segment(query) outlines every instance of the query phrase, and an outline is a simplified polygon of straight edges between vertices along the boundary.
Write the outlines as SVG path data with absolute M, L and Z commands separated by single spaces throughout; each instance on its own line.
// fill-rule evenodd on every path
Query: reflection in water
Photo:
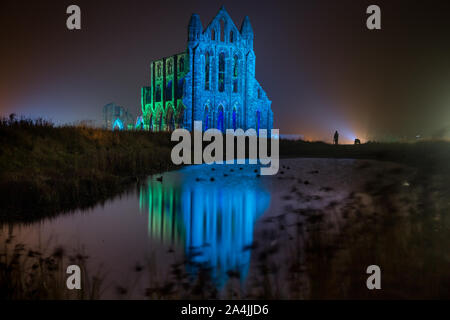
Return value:
M 213 278 L 220 288 L 227 281 L 227 271 L 238 271 L 242 281 L 248 275 L 251 251 L 244 248 L 253 244 L 253 231 L 255 222 L 264 212 L 268 208 L 270 201 L 270 194 L 262 188 L 261 184 L 256 176 L 243 174 L 236 177 L 223 177 L 223 170 L 229 170 L 230 166 L 215 166 L 214 176 L 211 171 L 211 166 L 204 165 L 182 169 L 176 174 L 166 173 L 162 182 L 149 178 L 147 184 L 141 187 L 139 196 L 140 202 L 140 210 L 148 213 L 148 229 L 150 238 L 160 240 L 162 243 L 175 246 L 184 246 L 186 256 L 190 258 L 191 263 L 188 267 L 189 272 L 196 273 L 198 265 L 210 267 Z M 203 176 L 204 180 L 196 181 L 197 175 Z M 210 181 L 209 175 L 216 177 L 214 181 Z
M 180 220 L 180 189 L 173 185 L 162 184 L 149 178 L 148 183 L 140 188 L 139 197 L 139 207 L 141 211 L 148 211 L 148 233 L 151 238 L 160 240 L 163 244 L 178 245 L 183 243 L 185 234 L 182 220 Z

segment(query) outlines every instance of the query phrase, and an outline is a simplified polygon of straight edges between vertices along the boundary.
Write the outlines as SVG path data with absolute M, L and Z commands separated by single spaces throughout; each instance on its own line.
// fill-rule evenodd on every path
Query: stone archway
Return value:
M 225 114 L 224 109 L 222 105 L 219 105 L 219 107 L 217 110 L 217 127 L 216 127 L 218 130 L 223 132 L 225 129 Z
M 175 118 L 175 124 L 176 128 L 184 128 L 185 116 L 185 108 L 183 104 L 181 103 L 179 103 L 176 113 Z
M 113 124 L 113 125 L 112 129 L 114 130 L 118 129 L 119 130 L 123 130 L 124 128 L 124 126 L 122 120 L 119 118 L 117 118 Z
M 156 131 L 163 131 L 163 125 L 164 127 L 163 120 L 163 112 L 161 111 L 159 111 L 155 120 L 156 120 Z
M 172 105 L 169 104 L 167 108 L 166 117 L 166 127 L 167 131 L 171 131 L 175 130 L 175 118 L 174 111 Z
M 203 120 L 202 118 L 203 124 L 203 131 L 205 131 L 209 129 L 211 124 L 210 121 L 211 123 L 210 115 L 210 111 L 208 105 L 206 105 L 204 109 L 203 116 Z

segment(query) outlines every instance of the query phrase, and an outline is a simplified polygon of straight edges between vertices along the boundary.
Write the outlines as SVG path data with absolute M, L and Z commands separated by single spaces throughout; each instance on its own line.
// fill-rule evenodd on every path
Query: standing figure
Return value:
M 334 134 L 334 138 L 333 140 L 335 145 L 338 145 L 339 135 L 338 131 L 336 130 Z

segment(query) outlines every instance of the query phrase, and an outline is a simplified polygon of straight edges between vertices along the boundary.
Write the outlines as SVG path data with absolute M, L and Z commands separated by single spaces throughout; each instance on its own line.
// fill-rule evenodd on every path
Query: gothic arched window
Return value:
M 156 87 L 156 94 L 155 101 L 157 102 L 161 102 L 161 87 L 162 86 L 158 85 Z
M 217 119 L 217 129 L 221 131 L 224 131 L 224 111 L 223 106 L 220 106 L 218 110 Z
M 234 77 L 238 77 L 239 60 L 237 55 L 235 55 L 234 58 L 233 63 L 234 61 L 233 68 L 233 75 Z
M 169 104 L 168 106 L 166 118 L 166 127 L 167 131 L 173 131 L 175 128 L 175 119 L 173 110 L 172 105 Z
M 220 20 L 220 41 L 223 42 L 225 41 L 225 25 L 224 20 Z
M 161 65 L 159 62 L 157 65 L 157 77 L 161 77 Z
M 176 98 L 179 99 L 183 97 L 184 95 L 185 81 L 183 77 L 182 79 L 178 80 L 177 91 Z
M 166 91 L 165 94 L 166 100 L 172 100 L 172 80 L 171 80 L 167 83 L 166 87 Z
M 222 51 L 219 56 L 219 64 L 218 83 L 218 88 L 219 92 L 223 92 L 225 88 L 225 55 Z
M 150 113 L 147 117 L 148 129 L 151 131 L 153 131 L 153 114 Z
M 209 111 L 208 106 L 205 106 L 203 120 L 203 125 L 204 131 L 208 130 L 209 124 Z
M 180 103 L 178 107 L 178 109 L 176 119 L 176 128 L 182 128 L 184 127 L 185 115 L 185 110 L 184 106 Z
M 233 93 L 237 93 L 238 91 L 238 80 L 237 78 L 239 74 L 239 59 L 237 55 L 234 55 L 233 62 Z
M 161 112 L 160 111 L 158 122 L 158 130 L 161 131 L 163 130 L 163 120 L 162 122 L 163 117 L 163 113 Z
M 179 72 L 183 72 L 184 70 L 184 57 L 180 57 L 179 62 L 179 66 L 178 70 Z
M 205 55 L 205 72 L 204 70 L 205 76 L 205 90 L 209 90 L 210 72 L 210 56 L 208 52 Z

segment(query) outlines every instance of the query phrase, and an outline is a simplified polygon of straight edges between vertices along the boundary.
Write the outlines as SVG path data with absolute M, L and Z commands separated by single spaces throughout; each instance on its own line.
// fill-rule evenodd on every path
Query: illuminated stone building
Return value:
M 271 102 L 255 77 L 255 53 L 253 47 L 254 34 L 249 18 L 245 17 L 240 30 L 236 26 L 223 6 L 207 27 L 203 28 L 200 18 L 197 14 L 192 14 L 189 22 L 187 47 L 186 51 L 151 62 L 150 67 L 150 86 L 142 88 L 141 95 L 141 100 L 145 129 L 155 131 L 171 131 L 177 128 L 185 128 L 193 131 L 193 121 L 203 121 L 203 130 L 210 128 L 216 128 L 220 130 L 241 128 L 245 130 L 249 128 L 260 129 L 272 129 L 273 115 L 271 108 Z
M 103 123 L 103 128 L 113 130 L 128 130 L 134 128 L 134 119 L 131 113 L 123 107 L 119 106 L 114 103 L 109 103 L 103 107 L 102 111 Z

